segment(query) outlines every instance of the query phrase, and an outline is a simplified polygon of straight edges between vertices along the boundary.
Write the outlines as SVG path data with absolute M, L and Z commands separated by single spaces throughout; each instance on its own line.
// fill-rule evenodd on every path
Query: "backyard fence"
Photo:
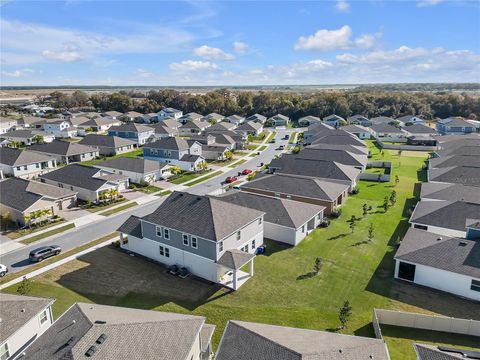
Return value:
M 439 147 L 435 146 L 413 145 L 397 144 L 386 144 L 381 141 L 382 140 L 376 139 L 377 144 L 383 149 L 395 150 L 414 151 L 434 151 Z
M 379 309 L 373 309 L 373 319 L 372 321 L 375 333 L 377 338 L 383 339 L 380 324 L 436 331 L 475 336 L 480 336 L 480 321 L 468 319 L 464 319 L 423 314 Z
M 384 168 L 385 170 L 384 174 L 380 174 L 364 172 L 360 174 L 360 178 L 361 180 L 381 182 L 389 182 L 391 178 L 392 167 L 392 163 L 388 161 L 372 161 L 367 163 L 367 169 L 370 168 Z

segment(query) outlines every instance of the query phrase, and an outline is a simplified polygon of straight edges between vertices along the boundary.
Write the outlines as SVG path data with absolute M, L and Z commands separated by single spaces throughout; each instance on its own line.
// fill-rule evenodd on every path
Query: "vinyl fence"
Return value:
M 381 324 L 390 325 L 420 329 L 436 331 L 476 336 L 480 336 L 480 321 L 431 315 L 404 312 L 379 309 L 373 309 L 373 326 L 377 338 L 383 339 L 381 331 Z
M 377 144 L 383 149 L 397 150 L 412 151 L 433 151 L 437 150 L 438 146 L 429 146 L 417 145 L 395 144 L 386 144 L 381 141 L 382 140 L 376 139 Z

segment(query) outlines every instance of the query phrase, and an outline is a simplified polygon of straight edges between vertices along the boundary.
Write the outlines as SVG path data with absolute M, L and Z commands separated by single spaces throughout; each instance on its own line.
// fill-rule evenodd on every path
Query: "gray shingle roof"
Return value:
M 478 241 L 446 236 L 426 231 L 413 228 L 409 228 L 402 241 L 394 258 L 406 261 L 452 272 L 469 276 L 476 278 L 480 278 L 480 244 Z
M 439 349 L 435 346 L 431 345 L 419 344 L 413 344 L 417 355 L 417 360 L 451 360 L 466 359 L 461 354 L 457 354 L 444 352 Z
M 423 200 L 423 198 L 451 201 L 464 201 L 468 200 L 469 202 L 480 203 L 480 188 L 473 186 L 467 186 L 460 184 L 434 183 L 422 183 L 420 196 Z
M 125 234 L 134 236 L 138 238 L 142 238 L 143 237 L 142 233 L 141 222 L 139 217 L 132 215 L 117 229 L 117 231 Z
M 49 161 L 53 159 L 46 155 L 31 151 L 27 150 L 22 150 L 4 147 L 0 147 L 0 163 L 5 164 L 11 166 L 17 166 Z
M 232 190 L 217 198 L 220 200 L 265 212 L 264 221 L 296 229 L 300 227 L 326 208 L 318 205 L 304 203 L 290 200 L 258 195 L 246 192 L 236 191 Z
M 88 166 L 84 166 L 79 164 L 71 164 L 40 176 L 40 178 L 44 178 L 61 183 L 71 185 L 85 189 L 96 191 L 105 184 L 108 180 L 92 177 L 100 171 L 100 169 Z
M 368 148 L 362 145 L 363 146 L 355 145 L 351 145 L 345 144 L 347 145 L 335 144 L 325 144 L 319 143 L 317 144 L 310 145 L 306 148 L 322 149 L 335 150 L 344 150 L 350 152 L 354 154 L 364 155 L 368 155 Z
M 129 171 L 142 174 L 147 174 L 152 172 L 156 172 L 168 165 L 168 164 L 160 162 L 161 161 L 148 160 L 140 158 L 118 157 L 99 163 L 94 166 L 99 167 L 106 167 L 120 170 Z
M 155 124 L 149 125 L 149 127 L 153 128 L 155 132 L 155 134 L 165 134 L 172 135 L 176 133 L 176 130 L 173 128 L 169 127 L 165 124 L 161 123 L 159 123 Z
M 417 205 L 410 219 L 411 222 L 416 223 L 443 228 L 465 231 L 467 219 L 480 219 L 480 204 L 460 201 L 453 202 L 447 201 L 420 201 Z
M 73 142 L 55 140 L 50 143 L 30 145 L 30 149 L 33 151 L 43 152 L 43 153 L 59 155 L 64 156 L 69 156 L 98 151 L 96 148 L 89 146 Z
M 191 147 L 190 146 L 186 139 L 181 138 L 177 137 L 166 137 L 168 138 L 163 138 L 151 143 L 146 144 L 145 143 L 144 148 L 153 148 L 171 150 L 187 150 Z
M 248 191 L 248 189 L 255 189 L 281 193 L 299 196 L 332 202 L 338 198 L 342 193 L 348 189 L 349 185 L 337 183 L 319 180 L 319 179 L 294 176 L 279 174 L 273 174 L 275 175 L 258 176 L 254 180 L 242 185 L 242 189 Z
M 256 131 L 260 130 L 263 126 L 261 123 L 253 122 L 254 121 L 249 121 L 242 124 L 237 128 L 235 130 L 255 131 Z
M 424 125 L 420 124 L 413 124 L 415 125 L 408 126 L 404 128 L 404 130 L 410 133 L 415 134 L 434 134 L 438 132 L 434 129 Z
M 0 297 L 0 317 L 1 321 L 0 342 L 1 344 L 32 319 L 41 313 L 40 312 L 55 301 L 53 299 L 24 296 L 2 293 Z
M 369 360 L 373 359 L 382 360 L 388 360 L 389 358 L 385 343 L 379 339 L 370 338 L 340 334 L 322 331 L 312 330 L 230 320 L 227 325 L 217 352 L 216 360 L 321 360 Z
M 180 159 L 180 161 L 190 162 L 194 162 L 198 160 L 200 158 L 202 158 L 202 156 L 198 155 L 188 154 L 184 154 Z
M 200 130 L 205 128 L 206 127 L 210 126 L 210 123 L 209 123 L 205 121 L 195 120 L 191 120 L 180 126 L 181 129 L 196 129 Z
M 201 118 L 205 121 L 213 120 L 218 121 L 220 121 L 224 119 L 224 116 L 220 114 L 216 113 L 211 113 Z
M 299 122 L 303 121 L 314 122 L 320 122 L 321 120 L 320 118 L 315 116 L 309 115 L 307 116 L 305 116 L 298 119 Z
M 394 119 L 389 117 L 384 116 L 380 116 L 378 117 L 374 117 L 369 120 L 374 124 L 387 123 L 387 124 L 391 122 L 396 121 Z
M 346 125 L 340 128 L 343 130 L 353 134 L 362 133 L 368 133 L 369 131 L 369 129 L 363 126 L 359 125 L 353 125 Z
M 151 127 L 144 125 L 136 123 L 130 122 L 117 126 L 114 126 L 109 129 L 109 131 L 124 132 L 144 133 L 154 131 Z
M 480 167 L 466 166 L 452 166 L 450 167 L 439 168 L 428 170 L 428 177 L 429 181 L 463 184 L 466 185 L 471 185 L 480 186 Z
M 245 120 L 252 121 L 257 121 L 264 122 L 268 119 L 266 117 L 260 114 L 256 113 L 246 118 L 248 119 Z
M 223 239 L 261 216 L 263 212 L 227 203 L 211 197 L 194 195 L 175 191 L 152 213 L 142 219 L 153 223 L 189 233 L 210 240 L 219 241 Z
M 368 161 L 367 155 L 360 155 L 349 152 L 345 150 L 331 149 L 321 149 L 310 147 L 306 147 L 297 154 L 292 154 L 292 157 L 296 158 L 316 160 L 323 160 L 334 161 L 341 164 L 355 166 L 366 166 Z
M 123 115 L 123 113 L 116 111 L 108 111 L 104 113 L 105 115 L 114 117 L 118 117 L 122 115 Z
M 244 119 L 246 119 L 242 116 L 238 115 L 234 114 L 235 115 L 231 115 L 226 118 L 229 121 L 240 121 Z
M 33 130 L 17 130 L 13 131 L 10 131 L 2 135 L 9 138 L 31 138 L 35 136 L 35 134 Z
M 289 119 L 288 117 L 282 114 L 278 114 L 273 116 L 269 119 L 278 120 L 288 121 Z
M 103 147 L 116 148 L 124 146 L 133 145 L 137 144 L 136 142 L 131 140 L 115 136 L 104 135 L 92 134 L 87 134 L 78 144 L 93 146 L 98 147 Z
M 219 131 L 225 130 L 229 130 L 234 129 L 236 125 L 232 123 L 226 122 L 219 122 L 213 125 L 208 128 L 209 132 L 220 130 Z
M 459 166 L 463 166 L 480 167 L 480 157 L 468 155 L 454 155 L 452 156 L 445 156 L 437 158 L 433 158 L 429 160 L 429 163 L 432 168 L 439 168 Z
M 217 263 L 226 267 L 232 269 L 238 270 L 249 261 L 255 257 L 255 255 L 236 249 L 226 250 L 217 262 Z
M 439 123 L 443 124 L 450 127 L 466 127 L 473 128 L 473 125 L 464 120 L 463 118 L 459 117 L 450 117 L 452 118 L 447 118 L 439 121 Z
M 394 134 L 403 133 L 402 130 L 392 125 L 390 125 L 386 123 L 382 123 L 378 124 L 375 124 L 370 127 L 371 130 L 377 133 L 392 133 Z
M 41 336 L 27 349 L 25 359 L 45 360 L 86 359 L 85 353 L 94 344 L 97 351 L 89 358 L 107 360 L 152 360 L 156 359 L 171 360 L 186 359 L 201 331 L 205 321 L 203 317 L 136 309 L 92 304 L 77 303 L 68 310 Z M 106 334 L 106 340 L 102 344 L 95 343 L 101 334 Z
M 100 117 L 96 117 L 98 118 L 91 119 L 87 119 L 88 121 L 83 122 L 79 123 L 83 126 L 81 127 L 88 126 L 101 126 L 105 125 L 116 124 L 118 120 L 114 120 L 109 118 Z M 68 120 L 73 123 L 72 120 L 73 119 Z
M 307 140 L 311 144 L 322 144 L 345 145 L 350 145 L 364 147 L 366 146 L 364 142 L 354 135 L 346 131 L 340 129 L 336 130 L 331 130 L 327 129 L 317 133 L 311 138 Z

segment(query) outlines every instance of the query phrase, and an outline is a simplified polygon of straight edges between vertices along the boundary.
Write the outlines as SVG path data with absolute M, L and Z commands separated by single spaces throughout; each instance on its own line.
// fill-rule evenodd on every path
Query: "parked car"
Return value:
M 251 169 L 246 169 L 242 171 L 242 175 L 247 175 L 253 172 Z
M 270 142 L 270 143 L 274 143 L 277 141 L 275 139 L 271 139 Z
M 49 257 L 54 256 L 60 254 L 61 250 L 61 247 L 57 245 L 53 245 L 51 246 L 47 246 L 41 247 L 31 251 L 29 255 L 29 258 L 31 262 L 40 262 Z
M 284 145 L 281 145 L 277 148 L 280 150 L 284 150 Z
M 284 138 L 286 140 L 288 140 L 290 137 L 289 133 L 288 135 L 287 133 Z
M 230 183 L 234 182 L 238 180 L 237 177 L 233 176 L 229 176 L 231 177 L 227 177 L 225 181 L 226 183 Z
M 8 272 L 8 270 L 7 266 L 6 266 L 2 264 L 0 264 L 0 277 L 1 277 L 5 276 Z

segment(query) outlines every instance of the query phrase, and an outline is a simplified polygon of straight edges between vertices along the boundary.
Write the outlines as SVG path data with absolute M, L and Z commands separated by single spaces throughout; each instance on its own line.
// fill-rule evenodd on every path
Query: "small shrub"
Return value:
M 326 219 L 323 219 L 319 226 L 323 228 L 325 228 L 329 226 L 330 224 L 330 220 Z
M 337 210 L 332 211 L 331 216 L 333 218 L 339 218 L 341 215 L 342 211 L 341 209 L 337 209 Z
M 361 190 L 357 187 L 356 187 L 354 188 L 350 191 L 350 193 L 351 195 L 355 195 L 359 193 L 360 191 Z

